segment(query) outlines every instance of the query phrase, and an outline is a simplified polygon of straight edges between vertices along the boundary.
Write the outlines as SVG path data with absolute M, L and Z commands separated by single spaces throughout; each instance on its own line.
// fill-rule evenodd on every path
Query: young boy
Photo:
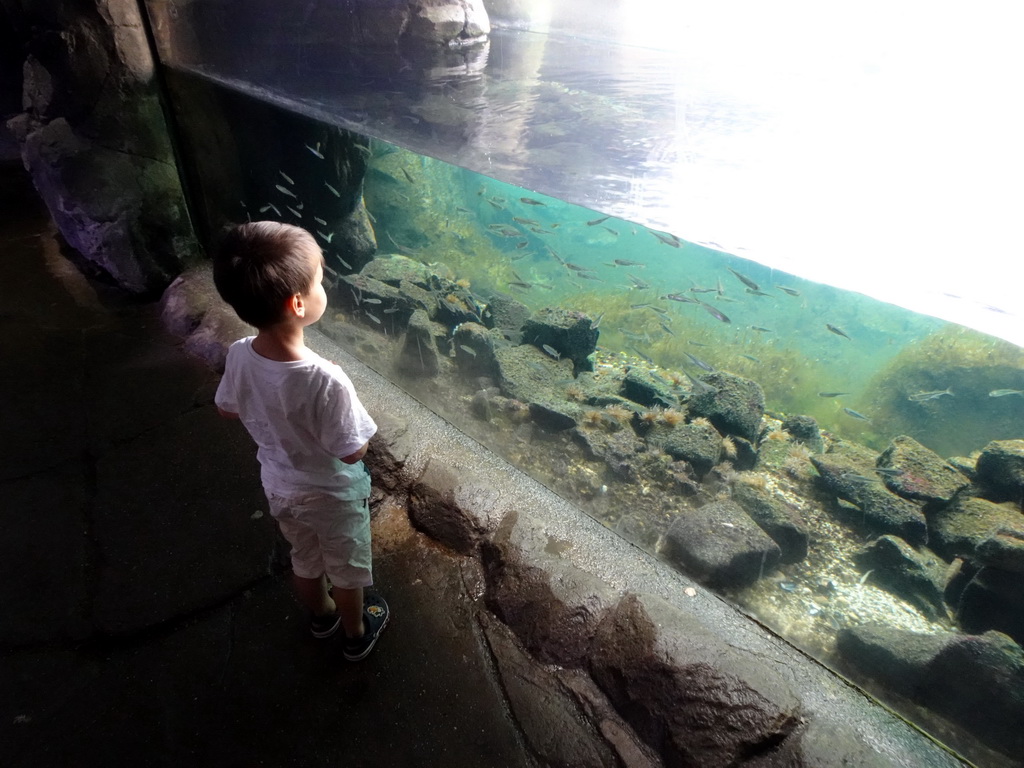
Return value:
M 293 582 L 298 599 L 311 612 L 310 629 L 315 638 L 329 638 L 341 624 L 345 634 L 344 657 L 353 662 L 367 657 L 390 618 L 387 604 L 378 596 L 364 595 L 364 587 L 372 586 L 369 508 L 370 477 L 361 460 L 377 427 L 358 399 L 351 382 L 341 368 L 309 350 L 304 343 L 304 328 L 319 320 L 326 308 L 322 252 L 313 237 L 302 228 L 263 220 L 234 227 L 225 233 L 214 257 L 214 280 L 219 293 L 244 321 L 256 327 L 257 335 L 235 341 L 228 350 L 225 372 L 214 399 L 222 416 L 240 419 L 257 444 L 262 480 L 272 514 L 291 547 Z

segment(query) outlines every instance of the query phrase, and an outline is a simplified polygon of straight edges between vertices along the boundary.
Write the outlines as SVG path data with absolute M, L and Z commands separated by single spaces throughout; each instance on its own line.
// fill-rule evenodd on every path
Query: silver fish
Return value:
M 323 154 L 319 151 L 320 143 L 318 142 L 315 148 L 305 144 L 305 148 L 309 150 L 313 155 L 319 159 L 325 159 Z
M 687 352 L 684 351 L 684 355 L 686 355 L 691 362 L 698 367 L 708 372 L 714 372 L 715 370 L 711 365 L 703 361 Z
M 556 360 L 560 359 L 560 353 L 548 344 L 544 344 L 540 346 L 543 350 L 545 352 Z
M 280 184 L 276 184 L 275 188 L 284 194 L 297 199 L 297 197 L 292 191 Z
M 1004 389 L 997 389 L 989 392 L 989 397 L 1002 397 L 1012 395 L 1019 395 L 1024 396 L 1024 390 Z
M 759 285 L 747 276 L 730 267 L 726 268 L 748 288 L 758 292 L 760 289 Z
M 941 391 L 935 391 L 921 392 L 909 395 L 907 399 L 912 402 L 923 402 L 933 400 L 945 395 L 953 396 L 955 394 L 948 388 Z
M 302 215 L 301 212 L 290 206 L 286 206 L 290 212 L 298 218 L 302 219 Z
M 282 171 L 279 170 L 279 174 L 283 177 L 286 182 L 291 185 L 294 185 L 294 180 Z
M 341 198 L 341 196 L 338 190 L 328 183 L 324 182 L 325 185 L 329 191 L 337 197 Z
M 843 410 L 846 414 L 856 419 L 868 422 L 870 421 L 870 418 L 862 414 L 847 407 L 844 407 Z

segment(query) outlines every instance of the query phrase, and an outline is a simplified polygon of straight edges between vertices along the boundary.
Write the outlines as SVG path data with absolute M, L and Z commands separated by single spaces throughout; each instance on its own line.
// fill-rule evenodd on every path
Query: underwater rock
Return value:
M 968 457 L 959 456 L 955 456 L 948 459 L 949 464 L 960 472 L 972 482 L 976 482 L 976 461 Z
M 810 460 L 819 474 L 821 484 L 831 493 L 855 505 L 860 512 L 848 521 L 877 533 L 892 533 L 915 545 L 928 542 L 928 532 L 926 519 L 921 509 L 914 503 L 890 492 L 872 471 L 863 467 L 864 457 L 844 444 L 842 450 L 817 456 L 810 456 Z
M 497 293 L 489 299 L 488 308 L 493 327 L 501 332 L 504 337 L 517 345 L 522 342 L 522 329 L 532 313 L 525 304 L 506 294 Z
M 930 619 L 946 619 L 947 612 L 944 600 L 947 565 L 925 548 L 915 549 L 897 536 L 883 535 L 860 550 L 855 556 L 855 560 L 862 570 L 870 573 L 867 580 L 906 600 L 917 607 Z
M 341 276 L 336 285 L 328 291 L 330 305 L 335 308 L 342 308 L 348 311 L 357 311 L 362 308 L 364 299 L 370 299 L 368 306 L 380 307 L 384 305 L 385 300 L 389 303 L 397 301 L 400 295 L 398 289 L 392 286 L 361 273 Z
M 364 266 L 374 260 L 377 247 L 373 227 L 361 196 L 351 213 L 328 224 L 328 230 L 334 233 L 332 248 L 325 249 L 324 255 L 326 263 L 337 271 L 359 272 Z
M 410 281 L 403 280 L 398 283 L 398 289 L 403 298 L 402 307 L 411 307 L 413 312 L 416 308 L 425 310 L 431 319 L 436 317 L 438 308 L 437 301 L 433 293 Z
M 483 324 L 483 313 L 486 307 L 478 302 L 476 298 L 468 288 L 453 282 L 442 280 L 438 291 L 436 320 L 452 328 L 464 323 L 471 322 Z
M 993 565 L 1008 570 L 1007 564 L 1024 571 L 1024 517 L 1012 502 L 1005 502 L 1000 504 L 964 494 L 959 495 L 949 504 L 933 513 L 930 520 L 933 545 L 939 553 L 950 559 L 960 555 L 967 557 L 983 565 Z
M 516 346 L 503 346 L 494 348 L 498 384 L 505 396 L 525 402 L 540 400 L 548 403 L 566 399 L 565 390 L 573 383 L 572 362 L 566 359 L 556 360 L 532 345 L 525 344 Z
M 631 367 L 622 379 L 620 391 L 621 396 L 635 403 L 649 408 L 658 407 L 671 408 L 678 405 L 678 399 L 671 394 L 671 384 L 659 378 L 647 370 Z
M 1019 643 L 1024 644 L 1024 575 L 991 568 L 968 571 L 969 577 L 954 600 L 947 594 L 947 601 L 956 608 L 956 617 L 961 627 L 967 632 L 978 633 L 993 630 L 1005 633 Z
M 778 545 L 748 516 L 740 505 L 730 500 L 720 500 L 683 513 L 671 524 L 666 534 L 666 554 L 671 562 L 689 575 L 712 587 L 739 587 L 749 585 L 774 569 L 780 561 L 781 551 Z
M 397 288 L 402 282 L 408 282 L 428 291 L 431 286 L 431 270 L 424 264 L 411 258 L 397 254 L 379 255 L 367 264 L 359 273 L 366 277 L 375 279 L 388 284 Z
M 651 595 L 627 594 L 601 621 L 594 636 L 588 658 L 591 675 L 611 701 L 649 745 L 657 750 L 665 766 L 704 766 L 712 768 L 755 764 L 797 766 L 811 764 L 800 754 L 801 716 L 800 700 L 783 677 L 755 653 L 740 651 L 715 629 L 702 623 L 694 614 L 676 610 L 664 600 Z M 751 757 L 751 753 L 771 758 L 763 763 Z
M 463 375 L 497 377 L 498 367 L 494 352 L 495 345 L 508 344 L 501 336 L 474 322 L 467 322 L 459 325 L 454 332 L 452 342 L 456 363 Z
M 758 450 L 750 441 L 738 436 L 729 437 L 727 442 L 723 442 L 723 451 L 725 458 L 731 461 L 736 471 L 746 471 L 754 469 L 758 460 Z M 733 450 L 728 449 L 730 444 Z
M 759 475 L 746 476 L 742 473 L 737 476 L 733 486 L 732 497 L 744 510 L 779 546 L 781 552 L 780 563 L 796 563 L 807 557 L 809 537 L 808 528 L 800 513 L 757 480 L 764 478 Z
M 664 441 L 663 449 L 674 459 L 686 461 L 701 478 L 719 461 L 722 450 L 722 437 L 708 422 L 677 425 Z
M 691 413 L 696 416 L 703 416 L 709 419 L 721 433 L 729 435 L 737 435 L 751 441 L 756 441 L 764 412 L 765 402 L 763 390 L 757 382 L 719 370 L 701 377 L 701 381 L 714 389 L 691 395 L 687 404 Z
M 870 677 L 885 681 L 888 688 L 955 722 L 992 747 L 1017 758 L 1024 750 L 1024 649 L 1004 634 L 992 631 L 979 635 L 945 633 L 923 634 L 875 624 L 840 630 L 836 647 L 844 660 Z
M 954 494 L 969 482 L 966 477 L 936 454 L 910 437 L 902 435 L 894 438 L 887 449 L 878 457 L 877 465 L 880 470 L 893 470 L 883 474 L 885 485 L 893 492 L 907 499 L 929 502 L 948 502 Z
M 561 432 L 572 428 L 576 426 L 578 407 L 562 402 L 546 402 L 534 400 L 529 403 L 529 412 L 535 423 L 543 429 L 550 432 Z
M 1015 501 L 1020 505 L 1024 499 L 1024 439 L 992 441 L 984 448 L 977 462 L 977 481 L 984 490 L 985 496 L 994 501 Z
M 573 440 L 581 447 L 587 459 L 604 461 L 614 476 L 624 481 L 631 482 L 637 479 L 637 465 L 644 450 L 644 443 L 629 429 L 617 429 L 613 431 L 601 427 L 593 428 L 578 427 L 572 433 Z
M 599 332 L 593 325 L 593 320 L 589 315 L 576 311 L 550 307 L 539 310 L 525 323 L 522 330 L 524 342 L 541 349 L 545 346 L 552 348 L 561 358 L 567 358 L 573 362 L 574 373 L 594 370 L 593 360 L 589 357 L 595 352 Z
M 397 357 L 395 367 L 400 374 L 418 376 L 434 376 L 441 370 L 442 360 L 439 350 L 439 345 L 445 343 L 446 333 L 444 327 L 431 321 L 424 310 L 418 308 L 410 317 L 402 347 Z
M 817 422 L 813 417 L 804 415 L 797 415 L 787 418 L 782 424 L 782 429 L 790 435 L 796 441 L 806 446 L 814 453 L 822 453 L 825 448 Z

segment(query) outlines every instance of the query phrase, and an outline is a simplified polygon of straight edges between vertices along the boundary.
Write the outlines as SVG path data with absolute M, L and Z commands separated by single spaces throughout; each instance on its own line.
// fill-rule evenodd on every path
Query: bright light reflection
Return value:
M 871 0 L 853 5 L 791 0 L 772 3 L 740 1 L 677 5 L 654 0 L 633 0 L 622 7 L 619 42 L 676 52 L 681 116 L 695 82 L 724 102 L 744 105 L 767 117 L 759 126 L 727 137 L 708 137 L 680 152 L 671 187 L 675 195 L 661 217 L 682 237 L 716 242 L 739 254 L 801 276 L 856 291 L 924 313 L 948 319 L 1024 345 L 1024 316 L 1019 308 L 1024 259 L 1019 223 L 1024 209 L 1024 111 L 1024 49 L 1015 38 L 1015 8 L 1008 3 L 944 4 Z

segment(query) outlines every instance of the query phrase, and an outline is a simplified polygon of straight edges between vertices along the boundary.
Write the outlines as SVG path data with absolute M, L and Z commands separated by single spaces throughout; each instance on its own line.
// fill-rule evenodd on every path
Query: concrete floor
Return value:
M 48 216 L 17 163 L 0 165 L 0 435 L 0 720 L 0 766 L 45 766 L 526 766 L 534 764 L 507 709 L 475 617 L 473 566 L 452 557 L 409 527 L 404 511 L 386 503 L 375 511 L 376 585 L 392 604 L 393 620 L 372 656 L 361 664 L 346 664 L 336 641 L 314 641 L 289 590 L 287 565 L 261 493 L 253 447 L 239 424 L 219 419 L 211 403 L 217 376 L 185 355 L 161 327 L 157 309 L 84 277 L 60 251 Z

